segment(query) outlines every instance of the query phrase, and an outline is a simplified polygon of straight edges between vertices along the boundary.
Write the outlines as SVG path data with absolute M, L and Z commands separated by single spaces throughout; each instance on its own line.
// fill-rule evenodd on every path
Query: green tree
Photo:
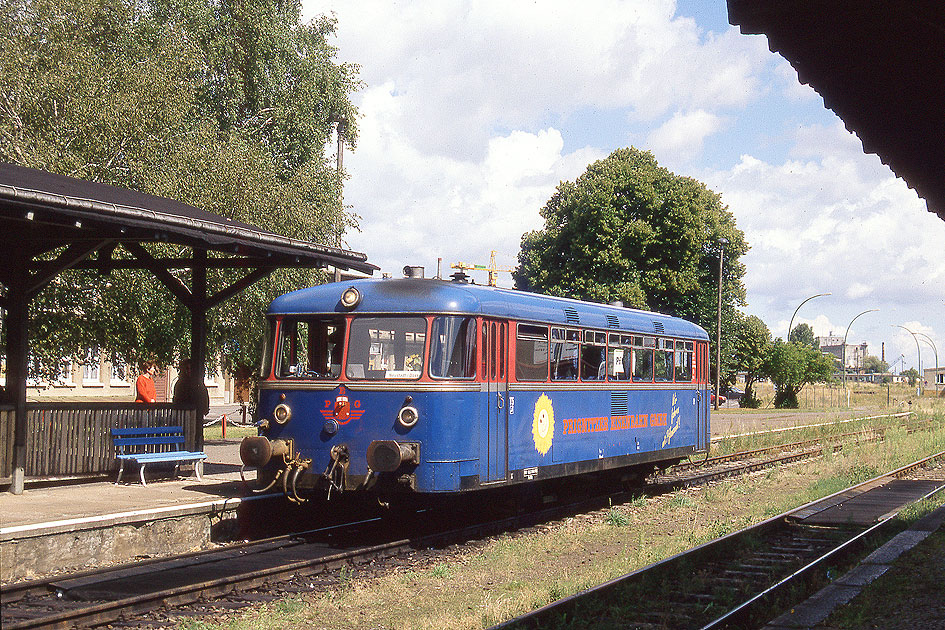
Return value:
M 239 3 L 198 0 L 0 0 L 0 27 L 10 38 L 0 50 L 0 160 L 175 198 L 214 213 L 261 226 L 290 237 L 338 245 L 356 220 L 341 207 L 339 177 L 325 148 L 337 120 L 347 121 L 346 138 L 350 145 L 356 138 L 356 112 L 348 97 L 359 85 L 356 67 L 335 62 L 335 49 L 327 42 L 337 25 L 326 17 L 301 25 L 299 1 L 249 0 Z M 189 314 L 149 273 L 116 271 L 109 275 L 76 271 L 63 274 L 34 301 L 31 317 L 31 352 L 46 374 L 55 372 L 59 357 L 76 348 L 75 361 L 85 361 L 84 348 L 96 347 L 122 361 L 150 355 L 166 361 L 189 350 Z M 262 316 L 269 301 L 278 294 L 319 281 L 313 272 L 281 271 L 210 313 L 209 352 L 222 352 L 229 368 L 256 364 L 261 340 Z M 212 272 L 211 287 L 232 281 L 234 272 Z M 176 272 L 188 284 L 188 272 Z M 128 256 L 119 248 L 114 257 Z
M 699 324 L 710 332 L 714 351 L 720 242 L 724 237 L 723 294 L 723 330 L 734 318 L 735 305 L 744 304 L 743 265 L 738 259 L 749 250 L 743 234 L 735 225 L 734 217 L 722 204 L 719 196 L 695 179 L 676 175 L 659 165 L 651 153 L 625 147 L 590 165 L 575 182 L 562 182 L 541 211 L 545 224 L 543 229 L 524 234 L 514 279 L 520 289 L 599 302 L 619 300 L 629 306 L 645 308 L 683 317 Z
M 889 370 L 889 365 L 878 357 L 870 355 L 864 359 L 863 366 L 866 373 L 885 373 Z
M 768 328 L 761 319 L 756 316 L 747 316 L 737 311 L 734 329 L 730 335 L 732 339 L 732 353 L 731 366 L 732 382 L 734 382 L 734 375 L 740 372 L 745 374 L 745 387 L 744 394 L 739 403 L 740 407 L 757 408 L 760 404 L 760 400 L 754 395 L 753 386 L 762 375 L 766 357 L 770 351 L 771 341 L 771 335 Z
M 798 408 L 797 395 L 806 383 L 825 382 L 831 378 L 834 370 L 834 360 L 814 349 L 802 344 L 791 342 L 785 343 L 778 339 L 771 346 L 765 358 L 762 373 L 772 381 L 775 386 L 775 408 Z
M 815 338 L 813 330 L 807 323 L 801 323 L 792 330 L 789 337 L 790 342 L 798 343 L 816 349 L 820 348 Z
M 900 377 L 904 377 L 907 379 L 910 386 L 915 386 L 919 378 L 919 372 L 914 368 L 910 368 L 909 370 L 905 370 L 900 373 Z

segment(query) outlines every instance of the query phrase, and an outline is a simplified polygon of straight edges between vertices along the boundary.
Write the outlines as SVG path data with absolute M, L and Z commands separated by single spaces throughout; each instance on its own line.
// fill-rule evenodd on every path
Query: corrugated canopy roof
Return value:
M 866 152 L 874 153 L 926 201 L 928 209 L 945 220 L 945 8 L 940 0 L 727 0 L 729 21 L 745 34 L 766 34 L 770 50 L 781 54 L 797 70 L 800 81 L 813 87 L 823 98 L 826 106 L 843 119 L 847 128 L 858 135 Z

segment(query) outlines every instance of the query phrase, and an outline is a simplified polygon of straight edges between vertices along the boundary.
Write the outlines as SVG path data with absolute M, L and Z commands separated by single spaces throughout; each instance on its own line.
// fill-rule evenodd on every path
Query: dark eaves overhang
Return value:
M 170 199 L 9 164 L 0 164 L 0 222 L 7 237 L 26 238 L 46 241 L 48 245 L 37 248 L 42 250 L 88 238 L 109 238 L 119 242 L 164 242 L 204 248 L 226 254 L 248 257 L 250 265 L 264 263 L 276 267 L 336 267 L 370 274 L 379 267 L 367 262 L 366 254 L 286 237 L 261 228 L 216 215 Z
M 941 0 L 727 0 L 729 22 L 745 34 L 766 34 L 770 50 L 783 56 L 797 71 L 799 80 L 815 89 L 851 131 L 859 136 L 865 152 L 874 153 L 925 200 L 929 210 L 945 220 L 945 11 Z

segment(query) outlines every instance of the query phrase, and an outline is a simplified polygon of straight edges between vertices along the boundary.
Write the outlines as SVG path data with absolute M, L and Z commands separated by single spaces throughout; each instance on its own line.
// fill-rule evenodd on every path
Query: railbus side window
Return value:
M 525 324 L 519 324 L 517 333 L 516 346 L 516 379 L 522 381 L 545 381 L 548 377 L 548 356 L 549 348 L 547 327 Z
M 652 337 L 632 336 L 632 346 L 631 365 L 634 382 L 652 382 L 654 374 L 654 351 L 656 344 L 656 339 Z
M 419 379 L 422 373 L 426 335 L 426 320 L 419 317 L 360 317 L 352 320 L 349 334 L 350 338 L 346 366 L 346 374 L 348 378 L 377 380 L 396 379 Z
M 343 318 L 291 318 L 287 317 L 282 320 L 277 346 L 278 358 L 276 369 L 276 378 L 313 379 L 339 378 L 341 371 L 342 351 L 344 346 L 345 324 Z
M 274 338 L 276 326 L 276 321 L 271 319 L 267 321 L 266 329 L 267 333 L 265 339 L 261 360 L 259 375 L 260 379 L 265 379 L 269 377 L 273 368 L 273 354 L 276 343 Z
M 627 335 L 609 334 L 607 369 L 609 380 L 625 381 L 631 379 L 632 369 L 632 361 L 631 336 Z
M 690 341 L 675 341 L 675 381 L 680 382 L 692 382 L 693 378 L 693 356 L 694 344 Z
M 505 380 L 506 356 L 506 349 L 505 345 L 507 341 L 507 325 L 503 323 L 497 326 L 498 334 L 498 352 L 497 356 L 498 368 L 498 377 L 500 381 Z
M 667 382 L 673 380 L 673 362 L 674 344 L 672 340 L 666 339 L 659 339 L 655 355 L 655 381 L 660 382 Z
M 471 378 L 475 376 L 476 350 L 476 322 L 474 318 L 455 316 L 440 316 L 433 320 L 431 335 L 430 360 L 430 376 L 441 378 Z
M 551 372 L 553 380 L 574 380 L 578 379 L 580 344 L 578 343 L 580 332 L 561 328 L 552 328 L 551 335 Z
M 581 354 L 581 371 L 583 380 L 604 380 L 606 377 L 606 360 L 607 352 L 606 333 L 590 331 L 585 331 L 584 336 L 584 342 Z

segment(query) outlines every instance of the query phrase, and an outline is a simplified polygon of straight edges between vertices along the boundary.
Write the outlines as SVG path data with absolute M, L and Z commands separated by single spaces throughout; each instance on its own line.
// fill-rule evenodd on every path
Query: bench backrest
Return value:
M 177 445 L 185 443 L 184 431 L 182 426 L 170 426 L 164 427 L 117 428 L 110 429 L 114 444 L 119 454 L 124 454 L 127 447 L 139 447 Z

